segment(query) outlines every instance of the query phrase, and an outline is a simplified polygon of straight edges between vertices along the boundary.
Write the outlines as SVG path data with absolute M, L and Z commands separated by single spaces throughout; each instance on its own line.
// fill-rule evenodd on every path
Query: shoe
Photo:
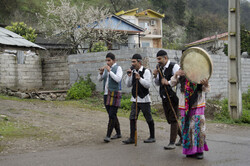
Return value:
M 144 140 L 144 143 L 154 143 L 156 141 L 155 138 L 150 138 L 150 137 L 146 140 Z
M 113 136 L 112 135 L 111 139 L 117 139 L 122 137 L 123 136 L 117 134 Z
M 110 142 L 110 137 L 105 136 L 107 137 L 104 138 L 104 142 L 108 142 L 106 143 Z
M 196 154 L 192 154 L 190 155 L 186 155 L 187 158 L 195 158 L 196 156 Z
M 197 159 L 203 159 L 203 153 L 197 153 L 196 156 Z
M 182 144 L 182 140 L 181 139 L 174 145 L 179 146 L 183 145 Z
M 135 142 L 135 140 L 134 139 L 128 138 L 127 140 L 121 141 L 125 144 L 134 144 Z
M 176 148 L 174 143 L 169 143 L 168 146 L 164 146 L 164 149 L 167 150 L 171 150 Z

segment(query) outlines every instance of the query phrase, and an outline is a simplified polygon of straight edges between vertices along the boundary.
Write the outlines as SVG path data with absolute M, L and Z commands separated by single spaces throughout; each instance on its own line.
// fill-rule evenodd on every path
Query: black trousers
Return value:
M 172 105 L 174 110 L 174 112 L 173 111 L 167 98 L 163 98 L 165 99 L 162 99 L 162 103 L 164 110 L 165 116 L 167 120 L 167 121 L 170 125 L 170 143 L 174 144 L 176 140 L 177 134 L 179 135 L 180 139 L 182 139 L 181 133 L 181 129 L 178 128 L 178 120 L 177 122 L 179 114 L 178 111 L 178 104 L 179 104 L 178 100 L 171 100 Z M 176 118 L 175 116 L 176 114 Z M 177 117 L 177 121 L 176 119 Z M 175 115 L 174 113 L 175 112 Z
M 130 120 L 130 138 L 133 139 L 134 139 L 135 135 L 135 124 L 137 119 L 141 109 L 142 111 L 142 112 L 148 124 L 150 134 L 150 138 L 155 138 L 154 122 L 152 116 L 151 112 L 151 108 L 150 103 L 137 103 L 137 114 L 136 113 L 136 103 L 134 102 L 133 102 L 131 107 Z
M 118 107 L 114 106 L 112 106 L 106 105 L 107 97 L 107 95 L 104 95 L 104 104 L 107 112 L 109 116 L 109 120 L 107 132 L 107 137 L 110 137 L 112 133 L 114 127 L 115 129 L 117 134 L 120 135 L 121 135 L 120 126 L 119 119 L 118 121 L 117 115 Z

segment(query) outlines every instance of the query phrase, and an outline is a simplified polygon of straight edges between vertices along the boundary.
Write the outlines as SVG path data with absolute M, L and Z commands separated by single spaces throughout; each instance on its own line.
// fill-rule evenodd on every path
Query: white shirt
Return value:
M 107 95 L 108 94 L 108 90 L 109 76 L 115 81 L 118 83 L 122 80 L 122 78 L 123 72 L 121 67 L 119 66 L 118 66 L 116 74 L 110 70 L 110 72 L 107 72 L 107 78 L 105 86 L 104 95 Z M 104 79 L 104 74 L 105 76 L 104 72 L 101 76 L 99 72 L 98 76 L 98 80 L 101 81 Z M 116 63 L 112 65 L 111 70 L 116 64 Z M 105 72 L 108 70 L 103 71 Z
M 142 86 L 147 89 L 149 89 L 151 85 L 151 72 L 147 69 L 146 69 L 143 75 L 144 78 L 141 77 L 139 81 Z M 139 98 L 141 97 L 137 96 L 137 102 L 140 103 L 147 103 L 151 102 L 151 100 L 149 94 L 144 97 L 145 98 Z M 132 84 L 132 80 L 133 74 L 130 76 L 127 75 L 125 82 L 125 84 L 128 86 L 126 87 L 130 87 L 134 86 Z M 131 100 L 132 102 L 136 102 L 136 100 L 132 95 Z M 143 66 L 141 66 L 141 69 L 140 67 L 139 71 L 143 71 Z M 135 68 L 133 71 L 134 72 L 136 72 Z
M 174 75 L 180 68 L 181 67 L 177 64 L 175 64 L 172 70 L 172 74 Z M 154 81 L 157 86 L 161 85 L 160 84 L 159 79 L 159 72 L 156 78 L 154 78 Z M 168 61 L 164 67 L 162 75 L 165 71 L 165 69 L 167 69 L 168 68 L 170 64 L 170 60 L 168 60 Z M 167 81 L 169 82 L 169 85 L 171 85 L 171 80 Z

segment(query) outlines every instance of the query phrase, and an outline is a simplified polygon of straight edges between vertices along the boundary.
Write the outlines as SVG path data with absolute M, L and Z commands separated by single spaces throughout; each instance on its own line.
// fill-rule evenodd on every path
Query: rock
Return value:
M 12 96 L 14 96 L 16 94 L 10 90 L 8 90 L 7 95 Z
M 56 99 L 59 101 L 65 101 L 65 97 L 64 99 L 63 95 L 62 95 Z
M 50 96 L 52 100 L 56 100 L 57 96 L 56 94 L 52 93 L 50 93 Z
M 15 91 L 14 96 L 21 98 L 21 92 L 16 92 Z
M 45 100 L 45 96 L 46 97 L 44 94 L 40 94 L 42 95 L 39 95 L 39 97 L 41 100 Z
M 20 96 L 21 99 L 27 99 L 31 97 L 29 95 L 25 93 L 21 93 Z
M 48 96 L 46 96 L 45 99 L 47 101 L 52 101 L 52 98 Z

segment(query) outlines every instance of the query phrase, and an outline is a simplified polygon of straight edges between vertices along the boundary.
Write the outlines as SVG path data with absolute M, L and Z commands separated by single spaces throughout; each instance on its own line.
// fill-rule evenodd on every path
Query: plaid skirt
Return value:
M 122 96 L 120 91 L 113 91 L 113 92 L 109 90 L 108 89 L 107 102 L 106 100 L 106 105 L 111 106 L 112 106 L 120 107 L 121 102 L 121 98 Z

